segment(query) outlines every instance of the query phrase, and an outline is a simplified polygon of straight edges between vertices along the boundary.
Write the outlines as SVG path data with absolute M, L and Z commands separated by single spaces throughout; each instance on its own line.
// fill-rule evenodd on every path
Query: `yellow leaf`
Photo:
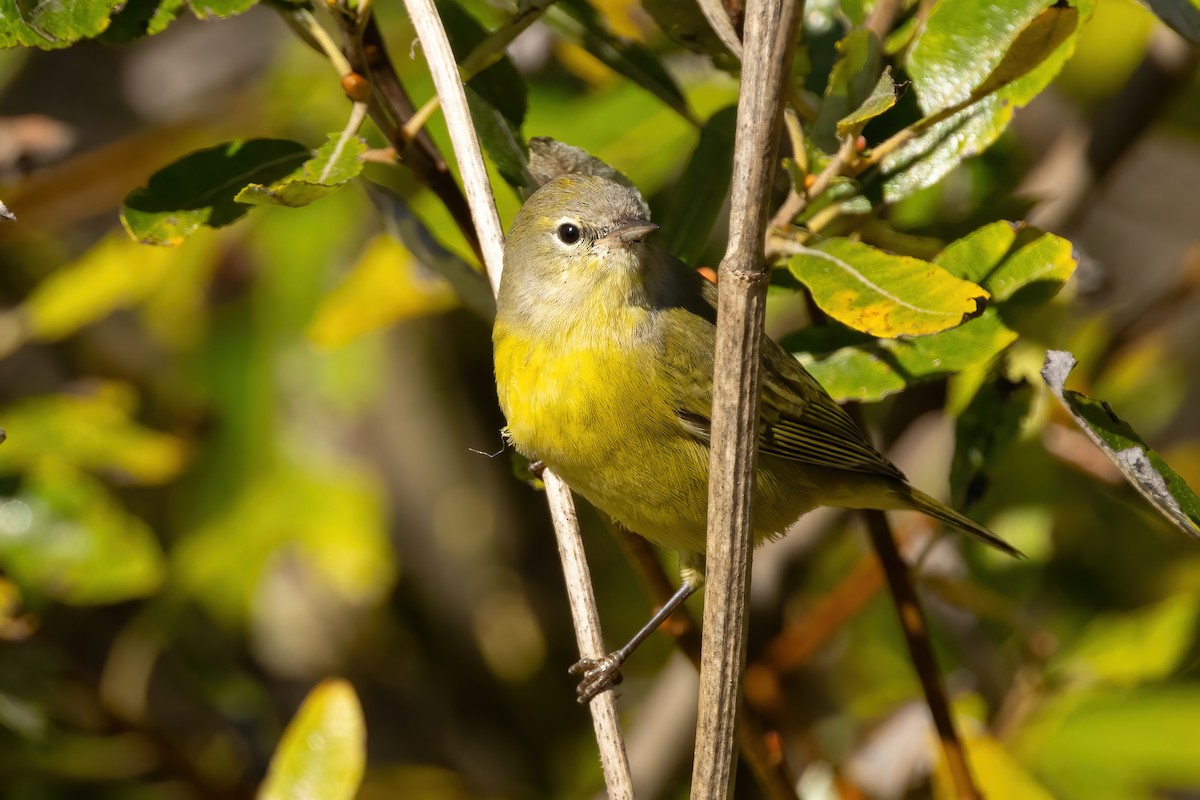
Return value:
M 982 736 L 967 736 L 964 744 L 975 781 L 983 796 L 990 798 L 1010 798 L 1024 800 L 1054 800 L 1053 796 L 1015 761 L 994 738 Z M 933 776 L 934 800 L 953 800 L 959 796 L 951 779 L 944 757 L 939 757 Z
M 342 679 L 331 679 L 321 683 L 311 692 L 287 728 L 271 762 L 267 777 L 258 794 L 258 800 L 352 800 L 356 795 L 364 773 L 366 730 L 361 706 L 352 686 Z
M 323 300 L 308 331 L 312 343 L 325 348 L 341 347 L 362 335 L 408 319 L 440 313 L 457 307 L 458 301 L 449 283 L 420 264 L 399 242 L 387 235 L 379 235 L 372 240 L 346 280 Z
M 23 306 L 31 338 L 53 342 L 70 335 L 82 327 L 104 318 L 115 310 L 136 303 L 160 284 L 178 253 L 169 249 L 140 245 L 132 241 L 122 232 L 115 232 L 103 240 L 75 262 L 52 273 L 35 288 Z

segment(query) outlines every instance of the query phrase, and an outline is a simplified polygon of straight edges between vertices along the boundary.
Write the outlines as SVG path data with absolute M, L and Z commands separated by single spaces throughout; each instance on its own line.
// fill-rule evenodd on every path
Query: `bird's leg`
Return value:
M 599 694 L 619 683 L 622 679 L 620 671 L 621 666 L 640 644 L 647 638 L 696 591 L 697 586 L 685 580 L 674 594 L 634 636 L 622 647 L 599 659 L 583 658 L 569 669 L 570 674 L 580 676 L 581 680 L 577 689 L 578 703 L 586 704 Z

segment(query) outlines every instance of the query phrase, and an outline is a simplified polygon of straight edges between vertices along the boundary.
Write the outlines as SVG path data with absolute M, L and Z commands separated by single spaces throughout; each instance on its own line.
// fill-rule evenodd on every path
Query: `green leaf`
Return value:
M 1044 13 L 1076 12 L 1074 8 L 1052 5 L 1046 0 L 1000 0 L 981 4 L 973 0 L 943 0 L 933 6 L 917 39 L 908 52 L 906 64 L 921 109 L 928 115 L 971 98 L 1005 60 L 1022 32 Z M 1021 67 L 1031 67 L 1049 54 L 1042 52 L 1029 53 Z
M 1043 703 L 1017 733 L 1011 746 L 1022 762 L 1035 772 L 1060 800 L 1151 800 L 1168 796 L 1187 796 L 1200 787 L 1200 760 L 1197 756 L 1195 722 L 1200 716 L 1200 688 L 1193 684 L 1169 684 L 1128 690 L 1109 689 L 1067 694 Z
M 1143 4 L 1150 8 L 1156 16 L 1182 36 L 1195 44 L 1200 44 L 1200 0 L 1142 0 Z
M 836 399 L 877 400 L 910 385 L 942 377 L 991 360 L 1018 337 L 1013 328 L 1029 310 L 1047 302 L 1073 272 L 1076 262 L 1069 242 L 1051 234 L 1000 221 L 984 227 L 946 247 L 933 261 L 952 275 L 978 284 L 991 293 L 991 302 L 979 317 L 942 333 L 910 339 L 876 339 L 844 329 L 834 335 L 813 328 L 788 337 L 784 342 Z
M 251 205 L 274 205 L 290 207 L 300 207 L 321 199 L 359 174 L 363 168 L 359 157 L 366 149 L 366 143 L 359 137 L 340 134 L 330 134 L 326 143 L 313 156 L 289 174 L 267 185 L 252 183 L 241 189 L 233 198 L 236 202 Z
M 894 255 L 848 239 L 829 239 L 790 258 L 788 264 L 793 275 L 808 287 L 816 304 L 825 312 L 845 325 L 877 337 L 890 338 L 931 334 L 957 326 L 983 312 L 989 294 L 979 286 L 956 277 L 932 263 L 913 258 Z
M 907 64 L 921 108 L 929 114 L 970 102 L 963 109 L 920 130 L 915 137 L 883 158 L 878 175 L 883 178 L 883 199 L 891 204 L 937 182 L 966 158 L 977 155 L 991 146 L 1006 128 L 1015 109 L 1026 104 L 1050 83 L 1073 52 L 1079 28 L 1094 7 L 1094 0 L 1079 0 L 1074 7 L 1056 5 L 1048 9 L 1045 0 L 1010 0 L 980 5 L 974 0 L 945 0 L 934 7 L 917 41 L 909 51 Z M 1012 58 L 1006 55 L 1016 45 Z
M 35 47 L 45 50 L 67 47 L 80 40 L 94 37 L 102 33 L 110 24 L 110 16 L 121 4 L 121 0 L 0 0 L 0 49 L 22 46 Z
M 1094 618 L 1076 640 L 1056 658 L 1049 670 L 1054 677 L 1076 682 L 1130 686 L 1167 677 L 1177 668 L 1193 639 L 1200 605 L 1194 595 L 1181 594 L 1170 597 L 1158 604 L 1131 613 Z
M 839 147 L 838 137 L 845 135 L 838 131 L 838 123 L 861 107 L 872 95 L 879 83 L 882 66 L 882 55 L 879 39 L 873 32 L 855 28 L 836 44 L 838 57 L 832 69 L 818 116 L 811 128 L 810 135 L 816 144 L 830 154 Z
M 62 463 L 44 464 L 27 475 L 21 492 L 16 498 L 0 501 L 0 567 L 28 593 L 42 595 L 72 605 L 94 605 L 120 602 L 153 594 L 163 582 L 165 560 L 156 538 L 144 522 L 125 511 L 96 479 Z
M 1200 498 L 1175 471 L 1171 469 L 1156 451 L 1150 448 L 1127 423 L 1120 419 L 1108 404 L 1064 388 L 1066 378 L 1077 362 L 1071 354 L 1063 351 L 1048 351 L 1042 371 L 1043 379 L 1086 434 L 1117 466 L 1129 482 L 1165 517 L 1183 532 L 1200 538 Z
M 858 135 L 870 120 L 880 115 L 895 105 L 898 97 L 898 90 L 891 76 L 890 67 L 886 67 L 869 95 L 856 110 L 839 120 L 836 127 L 837 137 L 842 138 L 851 135 Z
M 298 142 L 284 140 L 257 139 L 244 142 L 234 142 L 195 152 L 154 173 L 146 186 L 136 189 L 125 198 L 121 219 L 126 229 L 134 239 L 145 244 L 177 245 L 202 225 L 215 228 L 230 224 L 246 214 L 250 207 L 234 200 L 238 193 L 249 184 L 270 184 L 291 174 L 311 158 L 311 152 Z
M 669 107 L 691 122 L 696 121 L 679 86 L 654 53 L 637 43 L 623 40 L 611 33 L 607 24 L 587 0 L 561 0 L 550 8 L 545 18 L 548 24 L 579 42 L 586 50 L 611 69 L 629 79 L 641 88 L 654 94 Z
M 362 781 L 366 759 L 366 732 L 362 709 L 353 687 L 345 680 L 331 678 L 312 690 L 287 728 L 271 761 L 267 777 L 258 794 L 258 800 L 353 800 Z
M 181 13 L 185 6 L 185 0 L 129 0 L 111 19 L 111 25 L 98 37 L 101 42 L 112 45 L 129 43 L 145 36 L 155 35 L 164 31 L 173 20 Z
M 956 420 L 955 450 L 951 466 L 950 479 L 952 503 L 956 508 L 968 508 L 980 499 L 986 490 L 992 467 L 1017 439 L 1022 423 L 1029 414 L 1036 396 L 1031 386 L 1024 381 L 1012 382 L 1002 377 L 987 383 L 977 391 L 968 406 Z
M 212 18 L 222 19 L 246 12 L 256 4 L 258 0 L 187 0 L 188 5 L 196 17 L 202 20 Z
M 662 247 L 690 265 L 698 266 L 696 261 L 705 247 L 709 233 L 715 224 L 728 192 L 732 171 L 732 155 L 736 118 L 736 107 L 731 106 L 714 113 L 705 124 L 682 176 L 672 190 L 670 203 L 663 227 Z
M 529 170 L 528 146 L 524 139 L 519 126 L 515 125 L 494 106 L 480 95 L 468 84 L 465 88 L 469 109 L 481 143 L 503 179 L 511 186 L 520 190 L 532 190 L 535 186 Z

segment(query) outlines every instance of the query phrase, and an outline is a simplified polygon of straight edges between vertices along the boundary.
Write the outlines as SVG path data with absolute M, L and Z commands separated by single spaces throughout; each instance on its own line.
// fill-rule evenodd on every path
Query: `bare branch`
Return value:
M 469 112 L 460 73 L 441 21 L 432 0 L 405 0 L 407 10 L 424 50 L 443 109 L 482 249 L 487 272 L 494 292 L 498 289 L 503 265 L 503 236 L 483 160 L 482 152 Z M 543 474 L 548 502 L 556 534 L 581 656 L 585 658 L 602 658 L 605 651 L 578 524 L 569 488 L 547 469 Z M 609 797 L 630 800 L 634 797 L 627 755 L 624 746 L 613 692 L 604 692 L 589 704 Z
M 743 69 L 738 110 L 732 186 L 729 246 L 720 267 L 717 340 L 715 356 L 707 546 L 708 579 L 706 585 L 698 728 L 691 793 L 693 800 L 731 797 L 735 775 L 735 740 L 745 653 L 745 625 L 752 545 L 751 505 L 755 487 L 756 437 L 759 409 L 760 353 L 768 272 L 763 255 L 769 185 L 774 172 L 781 121 L 785 81 L 794 45 L 796 0 L 750 0 L 746 9 Z

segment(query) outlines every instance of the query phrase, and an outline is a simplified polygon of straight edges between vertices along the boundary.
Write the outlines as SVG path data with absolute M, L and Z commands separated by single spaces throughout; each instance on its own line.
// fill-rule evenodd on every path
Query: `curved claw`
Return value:
M 587 704 L 602 692 L 611 688 L 620 683 L 623 679 L 620 669 L 623 660 L 619 653 L 613 652 L 600 659 L 582 659 L 569 668 L 569 673 L 581 677 L 580 683 L 577 689 L 577 701 L 581 704 Z

